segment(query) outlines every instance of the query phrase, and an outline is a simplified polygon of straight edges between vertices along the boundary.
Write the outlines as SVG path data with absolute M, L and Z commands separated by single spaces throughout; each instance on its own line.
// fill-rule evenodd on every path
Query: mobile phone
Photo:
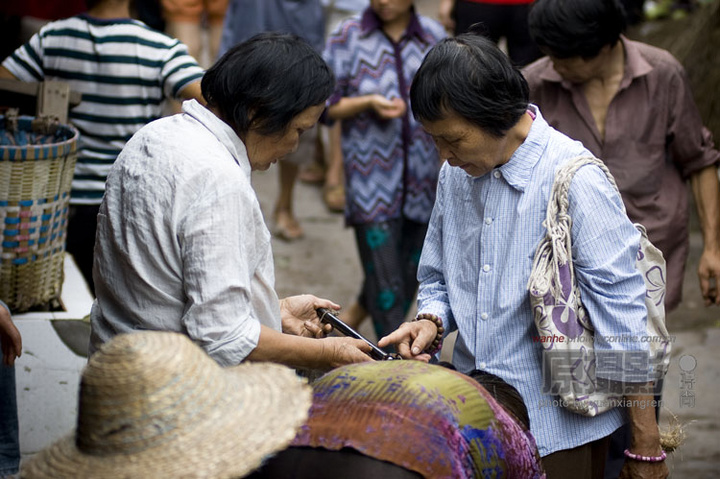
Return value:
M 321 323 L 332 325 L 334 330 L 335 330 L 346 336 L 362 340 L 371 346 L 370 356 L 375 360 L 390 360 L 401 359 L 400 355 L 387 353 L 342 321 L 330 310 L 326 308 L 317 308 L 317 313 L 320 318 Z

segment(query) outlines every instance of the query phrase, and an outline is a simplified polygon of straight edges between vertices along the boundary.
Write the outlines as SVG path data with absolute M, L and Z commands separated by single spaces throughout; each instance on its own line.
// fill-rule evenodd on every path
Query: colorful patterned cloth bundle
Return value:
M 300 431 L 293 444 L 335 450 L 350 447 L 370 457 L 389 462 L 419 473 L 428 478 L 518 477 L 535 478 L 544 477 L 534 439 L 478 382 L 463 374 L 438 366 L 415 361 L 386 361 L 350 365 L 331 371 L 313 384 L 314 398 L 308 422 Z

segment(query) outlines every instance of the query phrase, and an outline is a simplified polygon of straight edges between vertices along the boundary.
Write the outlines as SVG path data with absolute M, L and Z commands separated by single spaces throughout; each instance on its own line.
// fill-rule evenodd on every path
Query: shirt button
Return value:
M 491 268 L 489 264 L 485 264 L 483 267 L 483 271 L 486 272 L 490 271 L 490 267 Z
M 485 221 L 484 219 L 486 225 L 489 225 L 493 222 L 492 218 L 488 218 L 490 217 L 486 218 L 485 217 Z
M 488 318 L 488 314 L 484 312 L 480 315 L 482 320 L 487 320 Z
M 501 176 L 501 175 L 500 171 L 496 170 L 493 172 L 493 176 L 496 178 L 500 178 Z
M 487 366 L 486 362 L 480 362 L 478 365 L 479 369 L 484 371 Z

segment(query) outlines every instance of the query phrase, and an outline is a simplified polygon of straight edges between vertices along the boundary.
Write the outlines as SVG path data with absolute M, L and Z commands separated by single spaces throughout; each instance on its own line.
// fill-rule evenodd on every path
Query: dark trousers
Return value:
M 542 458 L 542 463 L 547 475 L 547 479 L 603 479 L 605 464 L 610 440 L 610 436 L 579 446 L 575 448 L 556 452 Z
M 378 338 L 395 331 L 403 321 L 411 305 L 418 287 L 416 276 L 420 254 L 428 225 L 405 219 L 395 219 L 386 222 L 358 225 L 354 225 L 359 254 L 365 277 L 359 302 L 371 315 Z
M 0 348 L 0 476 L 10 475 L 18 472 L 20 460 L 19 435 L 19 429 L 14 366 L 8 366 L 2 363 L 2 356 Z
M 475 24 L 479 24 L 480 32 L 497 43 L 502 36 L 507 39 L 508 55 L 516 66 L 522 67 L 543 56 L 530 35 L 527 20 L 530 4 L 510 5 L 471 2 L 462 0 L 456 0 L 453 14 L 456 23 L 455 34 L 465 33 Z
M 611 434 L 610 439 L 608 455 L 606 461 L 604 479 L 617 479 L 624 465 L 625 461 L 624 450 L 630 447 L 631 437 L 630 426 L 626 423 Z
M 247 479 L 366 479 L 371 478 L 394 479 L 420 479 L 422 475 L 393 464 L 366 456 L 350 448 L 346 448 L 336 451 L 317 448 L 301 447 L 293 446 L 268 459 L 259 470 L 249 475 Z
M 93 260 L 93 256 L 97 226 L 97 217 L 99 210 L 99 205 L 72 205 L 69 210 L 69 217 L 66 246 L 66 251 L 72 255 L 79 269 L 87 283 L 93 295 L 95 294 L 94 283 L 92 278 Z
M 618 479 L 625 462 L 624 450 L 630 448 L 632 438 L 630 425 L 626 423 L 611 434 L 608 455 L 606 462 L 604 479 Z M 659 380 L 655 389 L 654 398 L 656 402 L 656 409 L 655 407 L 656 418 L 659 422 L 660 409 L 662 394 L 663 380 Z

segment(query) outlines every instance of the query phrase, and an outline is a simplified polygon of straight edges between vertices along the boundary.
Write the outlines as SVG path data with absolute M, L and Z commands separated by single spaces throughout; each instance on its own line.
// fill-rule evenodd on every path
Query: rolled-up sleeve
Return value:
M 221 365 L 238 364 L 257 346 L 260 332 L 260 322 L 254 315 L 252 301 L 252 281 L 258 258 L 255 227 L 254 212 L 248 205 L 250 200 L 240 184 L 230 189 L 219 184 L 210 183 L 199 191 L 197 199 L 187 213 L 181 225 L 179 241 L 182 254 L 185 293 L 187 297 L 187 307 L 182 319 L 189 336 L 200 345 Z
M 720 165 L 720 151 L 715 149 L 712 134 L 702 123 L 702 119 L 694 101 L 686 74 L 679 64 L 670 79 L 669 120 L 668 133 L 671 158 L 677 165 L 685 179 L 707 166 Z
M 596 373 L 607 379 L 626 380 L 623 355 L 634 352 L 643 353 L 648 352 L 648 346 L 641 338 L 647 334 L 647 310 L 645 306 L 645 285 L 641 274 L 636 268 L 636 261 L 639 248 L 640 233 L 625 215 L 620 196 L 597 167 L 585 166 L 577 172 L 571 184 L 569 214 L 572 219 L 573 258 L 582 300 L 595 330 L 594 343 L 596 354 L 616 353 L 613 362 L 618 368 L 604 368 Z

